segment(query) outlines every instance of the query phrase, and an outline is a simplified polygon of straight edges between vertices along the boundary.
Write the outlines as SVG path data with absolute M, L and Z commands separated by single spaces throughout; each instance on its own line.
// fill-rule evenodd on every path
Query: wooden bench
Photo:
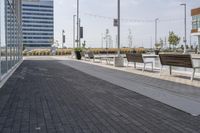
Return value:
M 163 66 L 169 66 L 170 72 L 170 76 L 172 73 L 172 66 L 179 67 L 189 68 L 193 69 L 191 77 L 192 82 L 193 81 L 196 69 L 199 69 L 200 67 L 200 66 L 198 67 L 194 67 L 193 62 L 191 56 L 192 55 L 186 54 L 160 54 L 159 57 L 160 57 L 161 67 L 160 74 L 162 71 Z
M 134 64 L 134 68 L 136 68 L 136 63 L 143 63 L 144 64 L 143 67 L 143 72 L 145 70 L 146 66 L 146 64 L 151 64 L 152 68 L 152 72 L 153 70 L 153 62 L 151 61 L 148 62 L 144 60 L 142 54 L 138 53 L 127 53 L 126 56 L 128 62 L 127 65 L 128 66 L 130 62 L 133 62 Z
M 86 61 L 88 58 L 90 62 L 91 58 L 92 59 L 94 63 L 96 59 L 97 59 L 101 60 L 99 61 L 102 62 L 102 59 L 103 57 L 95 55 L 94 54 L 94 53 L 90 51 L 86 51 L 88 52 L 85 52 L 85 57 L 84 55 Z
M 90 51 L 85 51 L 84 54 L 85 59 L 86 61 L 88 59 L 90 62 L 91 58 L 94 62 L 94 53 Z

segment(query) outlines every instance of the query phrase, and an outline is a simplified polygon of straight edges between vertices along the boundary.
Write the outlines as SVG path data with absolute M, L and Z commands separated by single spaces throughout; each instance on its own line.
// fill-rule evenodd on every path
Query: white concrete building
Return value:
M 192 22 L 192 29 L 191 33 L 193 36 L 197 36 L 198 37 L 198 41 L 199 51 L 200 49 L 200 7 L 198 8 L 196 8 L 191 10 Z

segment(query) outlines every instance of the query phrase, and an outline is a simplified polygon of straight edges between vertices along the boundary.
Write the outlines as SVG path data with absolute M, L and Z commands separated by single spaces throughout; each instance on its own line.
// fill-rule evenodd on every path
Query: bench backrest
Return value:
M 93 52 L 89 51 L 90 52 L 87 52 L 89 58 L 94 58 L 94 56 Z
M 180 67 L 193 68 L 193 64 L 192 62 L 191 55 L 187 54 L 159 54 L 161 65 L 175 66 Z
M 142 55 L 143 54 L 137 53 L 127 53 L 126 56 L 128 62 L 133 62 L 144 63 L 144 61 Z
M 85 57 L 85 52 L 83 51 L 79 53 L 82 55 L 80 56 Z

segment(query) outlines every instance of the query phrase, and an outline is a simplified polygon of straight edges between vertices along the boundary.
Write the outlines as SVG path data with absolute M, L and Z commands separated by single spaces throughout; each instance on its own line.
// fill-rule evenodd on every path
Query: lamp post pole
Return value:
M 79 27 L 78 25 L 79 29 L 79 37 L 78 35 L 79 39 L 78 37 L 79 43 L 79 47 L 81 47 L 81 32 L 80 31 L 81 27 L 80 29 L 81 25 L 80 27 L 81 23 L 81 19 L 79 18 L 78 22 L 79 20 Z
M 101 47 L 103 50 L 103 40 L 104 42 L 103 32 L 101 35 Z
M 75 19 L 76 15 L 73 15 L 73 48 L 75 48 L 75 21 L 76 17 Z
M 116 57 L 114 59 L 114 66 L 116 67 L 120 67 L 124 66 L 124 61 L 123 57 L 120 56 L 120 0 L 118 0 L 117 4 L 119 5 L 117 5 L 118 11 L 118 19 L 115 20 L 117 20 L 118 34 L 117 39 L 118 39 L 117 43 L 118 47 L 118 52 L 116 53 L 118 53 Z
M 200 36 L 198 36 L 198 46 L 200 52 Z
M 157 25 L 159 18 L 156 18 L 155 21 L 155 44 L 157 44 Z
M 186 24 L 187 26 L 186 19 L 186 3 L 184 3 L 179 5 L 184 6 L 184 40 L 183 40 L 185 45 L 184 46 L 184 53 L 186 53 L 187 37 L 186 33 L 187 35 L 187 29 Z
M 62 30 L 62 48 L 64 48 L 65 38 L 64 33 L 65 35 L 65 31 L 63 30 Z
M 79 34 L 80 36 L 79 31 L 79 0 L 77 0 L 77 47 L 79 47 Z
M 120 0 L 118 0 L 118 57 L 120 57 Z

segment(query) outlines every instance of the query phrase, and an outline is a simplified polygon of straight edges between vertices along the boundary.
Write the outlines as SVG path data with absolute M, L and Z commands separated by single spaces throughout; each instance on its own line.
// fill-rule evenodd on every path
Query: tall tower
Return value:
M 52 45 L 54 38 L 54 11 L 53 0 L 22 0 L 22 18 L 23 26 L 22 24 L 23 38 L 23 42 L 25 47 L 30 49 L 41 48 L 50 48 Z

